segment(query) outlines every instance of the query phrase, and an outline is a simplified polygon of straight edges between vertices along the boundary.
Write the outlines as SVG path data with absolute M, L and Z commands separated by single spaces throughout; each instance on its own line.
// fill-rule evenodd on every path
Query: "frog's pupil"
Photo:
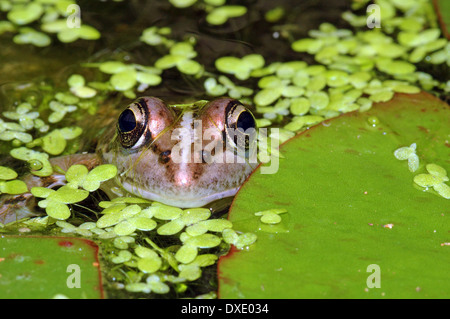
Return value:
M 255 122 L 253 116 L 248 112 L 242 112 L 239 116 L 236 124 L 237 128 L 242 130 L 245 131 L 249 128 L 255 128 Z
M 122 132 L 129 132 L 136 128 L 136 119 L 133 112 L 131 110 L 127 109 L 128 110 L 123 111 L 120 116 L 118 121 L 119 127 Z

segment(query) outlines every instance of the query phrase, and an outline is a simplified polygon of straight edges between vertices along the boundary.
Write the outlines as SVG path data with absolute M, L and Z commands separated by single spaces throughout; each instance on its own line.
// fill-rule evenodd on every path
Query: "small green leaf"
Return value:
M 0 167 L 0 179 L 5 180 L 9 180 L 14 179 L 19 175 L 12 169 L 7 167 L 1 166 Z
M 48 216 L 60 220 L 65 220 L 70 217 L 70 210 L 67 205 L 64 204 L 59 202 L 51 201 L 50 201 L 45 209 Z

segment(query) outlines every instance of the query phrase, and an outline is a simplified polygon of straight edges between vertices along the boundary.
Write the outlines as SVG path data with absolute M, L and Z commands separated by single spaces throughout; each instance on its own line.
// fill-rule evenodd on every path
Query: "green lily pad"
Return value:
M 279 170 L 274 174 L 261 174 L 259 167 L 238 192 L 230 210 L 229 219 L 237 230 L 256 233 L 258 241 L 247 250 L 234 249 L 219 261 L 219 297 L 227 298 L 450 298 L 450 279 L 446 274 L 450 263 L 448 230 L 450 225 L 448 210 L 449 201 L 432 189 L 422 188 L 414 184 L 414 176 L 428 172 L 425 165 L 433 163 L 449 171 L 450 107 L 427 93 L 414 94 L 397 94 L 392 101 L 376 104 L 369 111 L 348 113 L 313 127 L 287 142 L 280 149 Z M 398 160 L 394 155 L 395 150 L 416 143 L 420 164 L 417 172 L 410 172 L 407 161 Z M 286 209 L 279 224 L 263 224 L 255 213 L 271 209 Z M 373 287 L 373 278 L 379 274 L 380 289 Z M 379 121 L 374 125 L 373 116 Z
M 104 298 L 98 258 L 98 248 L 96 244 L 88 240 L 78 238 L 23 236 L 9 236 L 5 235 L 0 237 L 0 245 L 2 249 L 0 253 L 0 298 L 37 299 L 64 297 L 73 298 Z

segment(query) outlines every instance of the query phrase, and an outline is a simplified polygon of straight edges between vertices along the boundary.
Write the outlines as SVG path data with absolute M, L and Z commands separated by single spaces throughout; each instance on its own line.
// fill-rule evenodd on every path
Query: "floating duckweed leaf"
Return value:
M 0 140 L 10 141 L 16 139 L 24 143 L 28 143 L 32 141 L 32 137 L 30 134 L 22 132 L 14 131 L 5 131 L 0 133 Z
M 89 191 L 94 191 L 99 188 L 101 182 L 108 180 L 116 176 L 117 172 L 117 166 L 110 164 L 104 164 L 96 167 L 90 171 L 87 175 L 83 184 L 83 188 Z
M 154 26 L 153 26 L 144 30 L 139 40 L 150 45 L 158 45 L 164 43 L 171 42 L 162 35 L 166 32 L 162 32 L 166 29 L 160 29 Z M 170 34 L 171 31 L 169 27 L 167 30 L 167 34 Z
M 443 197 L 447 199 L 450 199 L 450 188 L 447 184 L 443 183 L 439 183 L 441 184 L 438 184 L 433 187 L 436 192 Z
M 411 73 L 415 71 L 416 67 L 412 64 L 405 61 L 401 61 L 399 60 L 397 61 L 387 60 L 385 61 L 381 61 L 377 63 L 377 66 L 379 70 L 392 75 L 399 75 Z
M 61 220 L 57 220 L 59 221 L 56 221 L 56 225 L 64 229 L 69 230 L 73 230 L 73 231 L 77 229 L 77 227 L 67 222 Z
M 324 89 L 326 85 L 326 77 L 321 74 L 317 74 L 311 78 L 306 87 L 307 90 L 310 91 L 320 91 Z
M 32 187 L 30 191 L 31 191 L 32 195 L 36 197 L 47 198 L 51 193 L 55 192 L 55 190 L 43 187 Z
M 20 180 L 13 180 L 9 181 L 0 181 L 0 193 L 13 194 L 13 195 L 20 194 L 28 192 L 28 189 L 26 183 Z
M 114 74 L 122 72 L 128 70 L 128 66 L 125 64 L 119 61 L 108 61 L 100 64 L 99 69 L 103 72 L 109 74 Z
M 145 283 L 137 282 L 139 283 L 130 283 L 125 286 L 125 289 L 130 292 L 138 292 L 149 293 L 151 292 L 151 288 Z M 119 261 L 118 263 L 120 263 Z
M 212 254 L 205 254 L 201 255 L 197 255 L 197 257 L 189 264 L 192 265 L 196 265 L 200 267 L 206 267 L 214 264 L 218 258 L 216 255 Z
M 302 97 L 298 97 L 300 98 L 295 98 L 291 100 L 290 108 L 290 112 L 294 115 L 303 115 L 307 113 L 309 111 L 311 103 L 309 99 Z
M 149 218 L 141 217 L 133 217 L 127 220 L 136 228 L 136 229 L 144 231 L 149 231 L 154 229 L 155 227 L 156 229 L 157 224 L 155 221 Z
M 79 136 L 82 132 L 82 128 L 75 126 L 73 127 L 66 127 L 59 129 L 60 134 L 65 138 L 63 139 L 69 140 L 73 139 Z
M 292 48 L 294 51 L 301 52 L 306 52 L 311 54 L 315 54 L 316 53 L 323 47 L 324 43 L 322 40 L 318 39 L 314 39 L 304 38 L 306 39 L 301 39 L 296 41 L 292 43 Z
M 416 154 L 412 154 L 409 158 L 408 156 L 408 167 L 411 172 L 415 172 L 419 167 L 419 158 Z
M 64 150 L 67 144 L 66 141 L 58 129 L 56 129 L 46 135 L 42 138 L 42 149 L 46 152 L 52 155 L 57 155 L 61 154 Z
M 263 210 L 265 211 L 260 211 L 255 213 L 255 216 L 263 216 L 267 214 L 279 214 L 286 213 L 287 211 L 286 209 L 272 208 L 274 209 Z
M 147 73 L 143 72 L 137 72 L 136 79 L 138 82 L 146 84 L 153 86 L 159 85 L 160 84 L 162 80 L 160 76 L 156 74 Z
M 416 154 L 416 143 L 412 143 L 409 147 L 402 147 L 398 149 L 394 152 L 394 155 L 397 159 L 402 160 L 408 160 L 408 166 L 410 171 L 413 172 L 417 170 L 419 166 L 419 159 L 417 155 Z
M 181 73 L 192 75 L 199 73 L 202 68 L 201 64 L 193 60 L 184 60 L 177 63 L 177 67 Z
M 161 220 L 172 220 L 177 218 L 180 217 L 183 211 L 181 208 L 166 205 L 162 204 L 157 204 L 159 205 L 151 205 L 153 206 L 149 208 L 153 211 L 154 217 Z
M 447 173 L 445 169 L 442 167 L 436 164 L 427 164 L 426 167 L 427 171 L 431 174 L 442 178 L 446 181 L 448 181 L 448 178 L 446 178 Z
M 64 185 L 54 192 L 51 193 L 48 197 L 49 200 L 61 203 L 68 204 L 76 203 L 82 201 L 88 197 L 89 193 L 87 191 L 79 189 L 75 189 L 66 185 Z
M 167 55 L 162 57 L 155 62 L 155 67 L 162 69 L 166 69 L 171 68 L 177 65 L 178 62 L 185 60 L 185 58 L 186 57 L 182 56 Z
M 7 167 L 1 166 L 0 167 L 0 179 L 3 180 L 9 180 L 14 179 L 19 175 L 12 169 Z
M 148 204 L 152 202 L 150 201 L 142 198 L 136 197 L 128 197 L 124 196 L 124 197 L 113 198 L 112 203 L 116 204 L 117 203 L 122 203 L 139 204 Z
M 128 243 L 122 238 L 127 237 L 129 236 L 123 236 L 121 237 L 116 237 L 113 242 L 115 247 L 119 249 L 125 250 L 128 249 Z
M 186 233 L 190 236 L 197 236 L 206 233 L 208 230 L 205 226 L 200 223 L 199 223 L 186 227 Z
M 48 216 L 52 217 L 52 218 L 60 220 L 64 220 L 70 217 L 70 209 L 64 204 L 59 202 L 51 201 L 50 201 L 45 209 Z
M 0 21 L 0 34 L 7 32 L 11 32 L 15 31 L 15 25 L 8 21 Z
M 214 96 L 219 96 L 223 95 L 227 92 L 227 88 L 217 83 L 216 79 L 214 78 L 207 78 L 204 83 L 204 86 L 208 94 Z
M 157 229 L 157 233 L 160 235 L 173 235 L 181 231 L 186 225 L 181 219 L 177 218 L 161 226 Z
M 241 59 L 231 56 L 226 56 L 218 58 L 215 62 L 215 65 L 218 70 L 224 73 L 234 74 L 238 79 L 243 80 L 247 79 L 252 71 L 259 68 L 263 66 L 265 62 L 263 56 L 256 54 L 252 54 L 245 56 Z
M 255 241 L 256 243 L 257 238 L 256 234 L 252 233 L 245 233 L 241 235 L 240 234 L 235 246 L 237 247 L 235 248 L 241 249 L 254 243 Z
M 330 70 L 326 72 L 327 81 L 327 85 L 331 87 L 339 87 L 345 85 L 349 82 L 349 74 L 343 71 L 335 70 Z
M 165 294 L 169 292 L 170 288 L 168 285 L 161 281 L 160 277 L 156 275 L 152 275 L 148 277 L 146 281 L 148 286 L 152 292 L 160 294 Z
M 85 85 L 85 80 L 83 76 L 78 74 L 73 74 L 68 78 L 67 82 L 70 87 L 81 87 Z
M 138 260 L 137 266 L 142 272 L 147 273 L 153 273 L 159 270 L 162 264 L 162 260 L 158 256 L 154 258 L 145 257 Z
M 210 248 L 215 247 L 220 244 L 221 240 L 218 236 L 212 234 L 206 233 L 208 234 L 204 234 L 197 236 L 191 237 L 186 240 L 185 245 L 189 245 L 194 246 L 200 248 Z
M 369 98 L 374 102 L 386 102 L 392 99 L 394 95 L 394 92 L 389 90 L 381 90 L 377 92 L 372 94 L 371 94 Z
M 243 6 L 235 5 L 224 5 L 226 6 L 221 6 L 212 10 L 207 16 L 206 19 L 207 22 L 213 25 L 220 25 L 225 23 L 229 18 L 233 18 L 242 16 L 242 15 L 246 14 L 247 10 L 247 8 Z
M 329 103 L 329 96 L 324 92 L 314 92 L 310 97 L 310 103 L 311 107 L 317 110 L 323 109 L 327 107 Z
M 271 213 L 267 213 L 262 216 L 260 220 L 264 223 L 267 224 L 276 224 L 281 222 L 281 217 L 277 214 Z
M 132 69 L 128 69 L 125 71 L 113 74 L 110 79 L 110 82 L 114 89 L 118 90 L 119 91 L 125 91 L 130 89 L 135 86 L 136 82 L 136 72 Z
M 195 245 L 187 244 L 183 244 L 176 253 L 175 256 L 176 260 L 182 263 L 186 264 L 192 262 L 196 257 L 198 253 L 197 246 Z
M 296 86 L 290 85 L 283 87 L 282 91 L 282 95 L 285 97 L 292 98 L 297 97 L 303 94 L 304 93 L 304 89 Z
M 90 98 L 94 97 L 97 93 L 98 92 L 94 89 L 90 87 L 84 86 L 80 86 L 82 87 L 71 87 L 70 91 L 76 96 L 82 98 Z
M 188 265 L 180 265 L 180 270 L 179 277 L 184 278 L 189 281 L 193 281 L 201 277 L 201 270 L 199 266 L 190 264 Z
M 135 204 L 131 205 L 130 205 L 122 209 L 118 214 L 124 219 L 132 217 L 140 213 L 141 212 L 141 208 L 139 205 Z
M 186 209 L 182 212 L 181 219 L 185 225 L 191 225 L 203 220 L 205 220 L 209 218 L 211 214 L 210 210 L 205 208 L 189 208 L 191 209 Z
M 125 236 L 130 234 L 134 232 L 136 229 L 136 227 L 132 223 L 127 220 L 125 220 L 120 222 L 114 226 L 114 231 L 117 235 L 121 236 Z
M 43 12 L 43 8 L 41 4 L 32 2 L 28 4 L 23 6 L 12 7 L 14 8 L 9 12 L 7 16 L 10 21 L 18 25 L 23 25 L 28 24 L 36 20 L 41 16 Z
M 420 186 L 425 187 L 435 186 L 436 185 L 442 183 L 442 179 L 436 176 L 429 174 L 419 174 L 414 177 L 414 182 Z
M 159 257 L 157 253 L 153 250 L 143 246 L 141 246 L 140 245 L 136 247 L 135 250 L 136 255 L 142 258 L 155 258 Z
M 420 46 L 435 40 L 439 37 L 440 33 L 440 29 L 429 29 L 423 31 L 419 33 L 413 32 L 399 32 L 398 36 L 398 40 L 400 44 L 408 47 L 415 47 Z
M 178 8 L 185 8 L 191 6 L 197 2 L 197 0 L 169 0 L 170 3 L 174 6 Z
M 10 151 L 10 155 L 15 158 L 21 160 L 25 161 L 36 160 L 40 161 L 42 164 L 42 169 L 35 171 L 31 171 L 32 174 L 38 176 L 48 176 L 52 174 L 53 170 L 50 163 L 48 159 L 48 154 L 39 152 L 37 151 L 31 150 L 25 147 L 21 147 L 19 148 L 15 148 Z
M 64 43 L 69 43 L 74 41 L 80 38 L 82 39 L 89 40 L 94 40 L 99 39 L 101 35 L 100 32 L 91 26 L 86 25 L 82 25 L 78 28 L 67 28 L 63 29 L 58 32 L 57 36 L 59 40 L 60 41 Z
M 102 228 L 104 228 L 116 225 L 118 223 L 124 219 L 122 216 L 116 213 L 109 213 L 111 214 L 106 214 L 99 218 L 99 219 L 97 222 L 97 227 Z
M 264 57 L 262 55 L 258 54 L 251 54 L 244 56 L 241 60 L 247 67 L 248 68 L 253 70 L 256 69 L 263 67 L 265 63 Z
M 223 219 L 211 219 L 207 220 L 204 220 L 197 223 L 196 225 L 200 225 L 209 231 L 216 232 L 221 232 L 225 229 L 230 228 L 232 227 L 232 223 L 230 221 Z
M 228 228 L 222 232 L 222 235 L 223 239 L 226 243 L 235 245 L 237 242 L 239 238 L 239 236 L 236 232 L 235 230 Z
M 96 228 L 96 223 L 92 222 L 85 222 L 79 225 L 80 230 L 81 229 L 89 229 L 87 230 L 91 229 Z
M 123 250 L 119 251 L 118 255 L 112 258 L 111 260 L 112 262 L 117 264 L 122 263 L 129 261 L 132 257 L 132 253 L 127 250 Z
M 277 89 L 273 88 L 274 89 L 270 88 L 271 89 L 264 89 L 260 91 L 256 94 L 254 98 L 254 102 L 258 105 L 262 106 L 269 105 L 276 101 L 281 95 L 282 93 L 282 89 L 278 88 Z

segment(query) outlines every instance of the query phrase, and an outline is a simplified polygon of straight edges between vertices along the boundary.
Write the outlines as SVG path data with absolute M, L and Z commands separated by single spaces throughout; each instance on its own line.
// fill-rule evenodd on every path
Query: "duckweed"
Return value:
M 260 221 L 266 224 L 277 224 L 281 222 L 281 218 L 279 215 L 287 212 L 287 210 L 285 209 L 271 209 L 267 210 L 258 212 L 255 213 L 255 216 L 261 216 Z
M 408 162 L 408 167 L 411 172 L 415 172 L 419 167 L 419 158 L 416 153 L 416 147 L 417 147 L 416 143 L 412 143 L 409 147 L 402 147 L 398 149 L 394 152 L 394 155 L 397 159 L 402 160 L 407 160 Z
M 18 175 L 14 170 L 8 167 L 0 166 L 0 195 L 2 193 L 15 195 L 16 194 L 20 194 L 24 193 L 28 191 L 27 185 L 23 181 L 19 180 L 15 180 Z
M 265 63 L 264 59 L 261 55 L 257 54 L 251 54 L 240 58 L 229 56 L 225 56 L 220 58 L 215 61 L 215 65 L 218 70 L 224 73 L 232 74 L 240 80 L 248 79 L 252 71 L 262 67 Z
M 33 161 L 38 161 L 41 165 L 38 166 L 42 167 L 38 170 L 32 170 L 31 173 L 37 176 L 48 176 L 52 174 L 53 170 L 51 165 L 48 159 L 49 157 L 47 153 L 38 152 L 38 151 L 31 150 L 25 147 L 18 147 L 20 148 L 15 148 L 10 151 L 10 155 L 14 158 L 28 162 Z
M 214 25 L 220 25 L 226 23 L 228 19 L 232 18 L 239 17 L 247 13 L 247 8 L 243 6 L 237 5 L 225 5 L 227 6 L 222 6 L 215 8 L 211 11 L 210 11 L 206 17 L 206 21 L 211 24 Z
M 414 177 L 414 182 L 418 185 L 427 189 L 431 186 L 438 194 L 446 199 L 450 199 L 450 188 L 445 182 L 449 181 L 446 170 L 442 167 L 436 164 L 427 164 L 426 169 L 429 174 L 419 174 Z

